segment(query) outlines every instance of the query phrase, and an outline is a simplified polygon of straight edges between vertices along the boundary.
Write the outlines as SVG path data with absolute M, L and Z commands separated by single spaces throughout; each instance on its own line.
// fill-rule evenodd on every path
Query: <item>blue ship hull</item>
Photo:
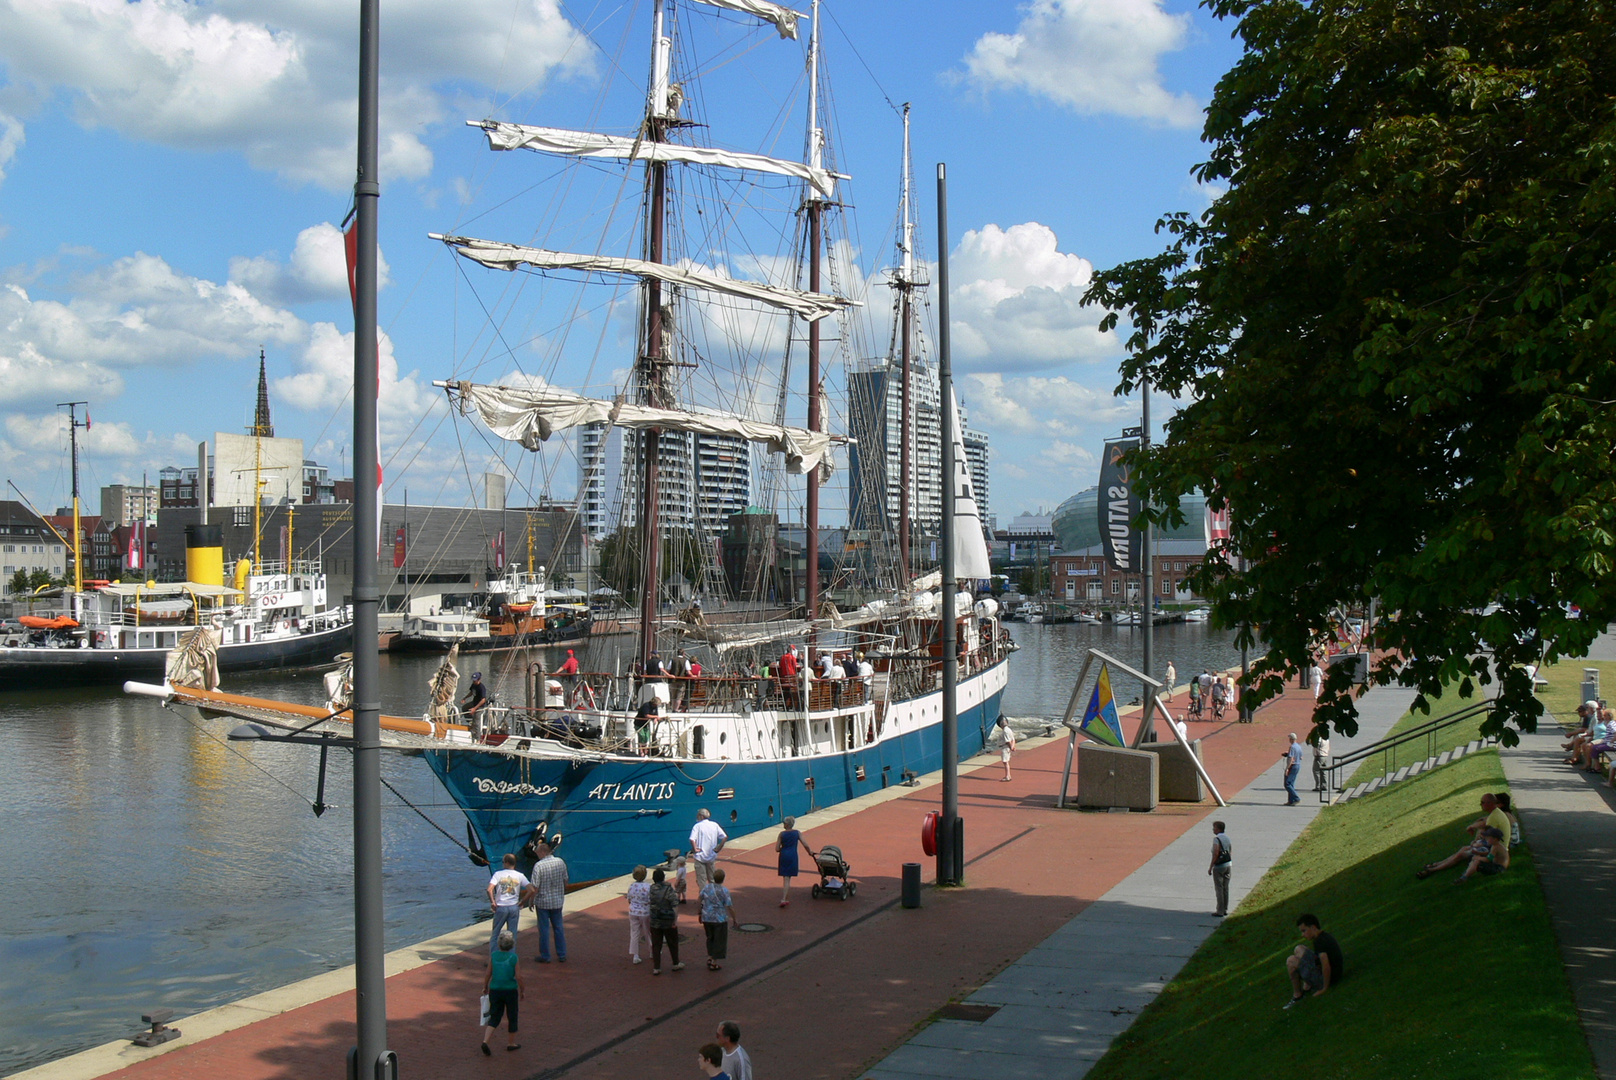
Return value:
M 919 775 L 942 768 L 942 728 L 939 720 L 853 751 L 753 762 L 645 758 L 569 761 L 529 758 L 477 750 L 427 750 L 424 756 L 452 798 L 463 809 L 492 863 L 507 853 L 519 853 L 541 824 L 547 835 L 562 834 L 560 850 L 575 883 L 623 875 L 637 864 L 658 865 L 669 850 L 685 851 L 698 808 L 706 807 L 731 838 L 778 826 L 783 816 L 799 816 L 899 783 L 905 771 Z M 959 759 L 980 753 L 1001 713 L 1003 662 L 970 677 L 1001 684 L 976 705 L 959 708 Z M 920 700 L 924 710 L 941 698 L 937 692 Z

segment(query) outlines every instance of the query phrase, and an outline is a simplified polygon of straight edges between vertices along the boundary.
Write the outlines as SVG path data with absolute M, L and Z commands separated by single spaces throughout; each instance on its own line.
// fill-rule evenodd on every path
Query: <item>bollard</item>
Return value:
M 1584 668 L 1581 686 L 1581 698 L 1577 705 L 1589 700 L 1598 700 L 1600 696 L 1600 668 Z
M 910 862 L 902 864 L 902 877 L 901 900 L 902 907 L 909 909 L 915 909 L 921 907 L 921 863 Z

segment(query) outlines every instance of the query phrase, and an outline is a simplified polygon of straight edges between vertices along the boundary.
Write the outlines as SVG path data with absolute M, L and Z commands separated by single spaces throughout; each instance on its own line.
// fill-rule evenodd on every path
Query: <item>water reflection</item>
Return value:
M 1142 633 L 1138 628 L 1106 624 L 1012 624 L 1012 635 L 1022 647 L 1011 659 L 1011 679 L 1005 695 L 1004 712 L 1014 718 L 1058 719 L 1063 716 L 1088 649 L 1095 648 L 1135 668 L 1142 668 Z M 1154 677 L 1162 679 L 1169 660 L 1175 665 L 1180 684 L 1203 669 L 1222 670 L 1239 664 L 1240 658 L 1233 631 L 1214 629 L 1205 623 L 1184 623 L 1154 627 Z M 1122 705 L 1137 699 L 1141 686 L 1138 680 L 1115 671 L 1112 682 L 1113 690 Z M 1098 672 L 1097 664 L 1087 677 L 1078 708 L 1084 704 Z M 1029 721 L 1018 726 L 1031 730 L 1043 726 Z

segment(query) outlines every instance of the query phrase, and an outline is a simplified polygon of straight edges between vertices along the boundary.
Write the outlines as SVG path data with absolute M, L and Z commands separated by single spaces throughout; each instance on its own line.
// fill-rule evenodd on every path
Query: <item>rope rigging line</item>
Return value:
M 433 819 L 403 795 L 384 777 L 379 777 L 381 784 L 398 799 L 457 847 L 466 853 L 470 853 L 469 847 L 447 831 Z

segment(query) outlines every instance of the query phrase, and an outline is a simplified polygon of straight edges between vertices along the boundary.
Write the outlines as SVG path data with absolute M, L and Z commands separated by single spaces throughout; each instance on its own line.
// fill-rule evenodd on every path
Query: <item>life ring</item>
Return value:
M 923 852 L 926 856 L 933 857 L 937 854 L 937 831 L 940 820 L 940 811 L 930 811 L 924 815 L 921 832 L 921 843 Z
M 263 597 L 262 602 L 262 606 L 267 609 L 272 609 L 279 605 L 281 598 L 278 594 L 270 594 Z

